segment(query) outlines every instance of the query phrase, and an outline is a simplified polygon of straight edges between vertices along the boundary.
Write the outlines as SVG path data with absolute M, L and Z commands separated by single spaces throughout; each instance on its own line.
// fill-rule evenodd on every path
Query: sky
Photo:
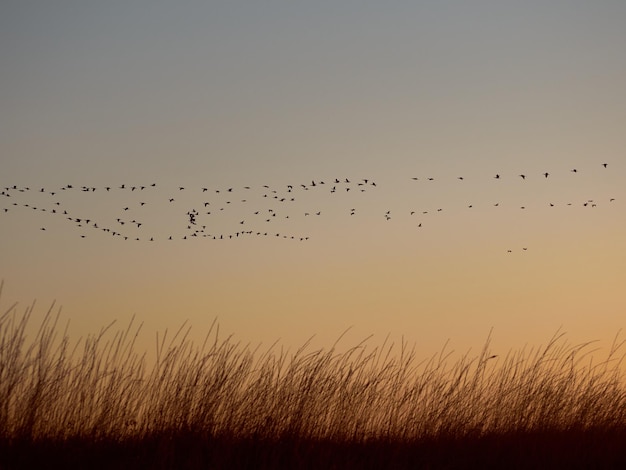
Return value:
M 280 344 L 295 348 L 314 335 L 313 344 L 328 347 L 349 327 L 343 341 L 348 347 L 373 334 L 373 343 L 408 341 L 426 354 L 438 351 L 447 340 L 457 351 L 480 347 L 491 330 L 495 351 L 545 343 L 560 328 L 572 342 L 612 339 L 624 325 L 626 310 L 626 54 L 626 3 L 615 1 L 322 1 L 214 2 L 111 1 L 103 2 L 7 0 L 0 7 L 0 277 L 4 282 L 0 310 L 17 302 L 23 311 L 35 300 L 40 315 L 55 301 L 77 336 L 97 331 L 114 319 L 122 330 L 132 316 L 144 324 L 145 348 L 152 348 L 154 331 L 175 330 L 186 320 L 200 339 L 216 318 L 222 332 L 245 344 Z

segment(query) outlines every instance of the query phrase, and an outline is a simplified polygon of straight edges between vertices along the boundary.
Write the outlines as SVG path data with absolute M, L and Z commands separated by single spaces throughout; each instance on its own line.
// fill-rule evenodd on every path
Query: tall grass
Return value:
M 42 443 L 67 446 L 70 442 L 101 443 L 138 446 L 157 437 L 192 437 L 205 445 L 218 442 L 267 443 L 303 442 L 375 448 L 382 443 L 397 445 L 473 440 L 491 436 L 552 435 L 556 433 L 616 433 L 626 438 L 626 390 L 623 379 L 623 342 L 614 341 L 603 360 L 595 362 L 590 343 L 570 345 L 559 331 L 541 348 L 513 351 L 503 357 L 490 354 L 489 338 L 480 353 L 454 359 L 444 350 L 422 361 L 406 343 L 370 346 L 367 340 L 339 354 L 335 348 L 312 350 L 307 343 L 295 352 L 284 351 L 276 345 L 263 350 L 242 345 L 231 337 L 221 338 L 215 321 L 200 346 L 189 340 L 190 327 L 185 325 L 173 334 L 157 335 L 155 361 L 135 349 L 135 341 L 142 328 L 132 322 L 124 329 L 115 331 L 112 323 L 92 336 L 73 342 L 59 325 L 59 314 L 50 309 L 39 326 L 36 335 L 29 339 L 26 333 L 34 306 L 20 314 L 15 304 L 0 315 L 0 449 L 15 457 L 17 449 L 33 449 Z M 274 467 L 280 457 L 275 449 L 269 458 L 268 467 Z

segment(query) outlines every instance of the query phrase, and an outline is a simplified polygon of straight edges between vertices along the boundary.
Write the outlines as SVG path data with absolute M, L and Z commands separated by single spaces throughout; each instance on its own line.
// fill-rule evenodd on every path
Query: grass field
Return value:
M 592 344 L 570 345 L 559 332 L 546 345 L 493 357 L 488 340 L 478 355 L 454 358 L 444 350 L 422 360 L 408 344 L 384 344 L 373 348 L 365 341 L 339 354 L 336 349 L 314 350 L 307 344 L 297 351 L 286 352 L 278 346 L 253 350 L 220 336 L 215 322 L 201 345 L 190 342 L 188 327 L 158 336 L 154 361 L 134 346 L 140 328 L 132 324 L 118 332 L 111 326 L 75 342 L 59 326 L 59 315 L 50 310 L 33 337 L 26 334 L 33 311 L 29 308 L 21 314 L 15 306 L 0 314 L 0 468 L 108 468 L 557 468 L 626 468 L 626 389 L 624 380 L 622 343 L 616 340 L 601 361 L 590 354 Z

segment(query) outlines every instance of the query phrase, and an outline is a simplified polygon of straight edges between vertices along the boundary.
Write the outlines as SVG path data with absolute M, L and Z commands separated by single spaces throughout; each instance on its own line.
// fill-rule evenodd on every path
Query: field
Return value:
M 34 335 L 27 335 L 33 307 L 19 313 L 15 305 L 0 314 L 0 468 L 102 468 L 556 468 L 626 468 L 626 388 L 624 384 L 622 342 L 616 339 L 601 360 L 592 355 L 593 343 L 570 345 L 559 331 L 544 346 L 493 356 L 488 339 L 479 354 L 455 358 L 445 349 L 423 360 L 409 344 L 384 344 L 373 347 L 366 341 L 340 353 L 334 348 L 314 351 L 307 343 L 297 351 L 283 351 L 278 344 L 265 349 L 251 349 L 221 335 L 215 322 L 200 345 L 189 340 L 189 326 L 158 335 L 154 359 L 134 346 L 141 327 L 132 323 L 120 331 L 108 326 L 93 335 L 73 342 L 59 325 L 59 314 L 50 309 Z

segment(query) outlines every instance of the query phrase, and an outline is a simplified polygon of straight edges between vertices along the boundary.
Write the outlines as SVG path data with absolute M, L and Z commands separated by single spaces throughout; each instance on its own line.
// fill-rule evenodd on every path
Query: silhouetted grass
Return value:
M 65 332 L 59 334 L 58 315 L 49 310 L 33 339 L 25 335 L 32 307 L 20 315 L 14 305 L 0 316 L 0 468 L 42 468 L 54 464 L 69 468 L 548 468 L 565 465 L 571 468 L 626 468 L 626 391 L 622 377 L 622 343 L 614 342 L 604 361 L 593 362 L 589 343 L 571 346 L 559 332 L 542 348 L 510 352 L 506 357 L 491 356 L 488 340 L 477 357 L 464 356 L 453 361 L 445 350 L 421 362 L 406 344 L 370 347 L 365 341 L 340 354 L 334 349 L 312 351 L 308 344 L 291 354 L 276 347 L 252 350 L 228 338 L 220 339 L 214 322 L 201 346 L 188 340 L 189 328 L 183 327 L 170 338 L 167 333 L 157 337 L 156 360 L 150 361 L 134 347 L 140 328 L 131 324 L 123 331 L 112 331 L 112 324 L 93 335 L 73 343 Z

